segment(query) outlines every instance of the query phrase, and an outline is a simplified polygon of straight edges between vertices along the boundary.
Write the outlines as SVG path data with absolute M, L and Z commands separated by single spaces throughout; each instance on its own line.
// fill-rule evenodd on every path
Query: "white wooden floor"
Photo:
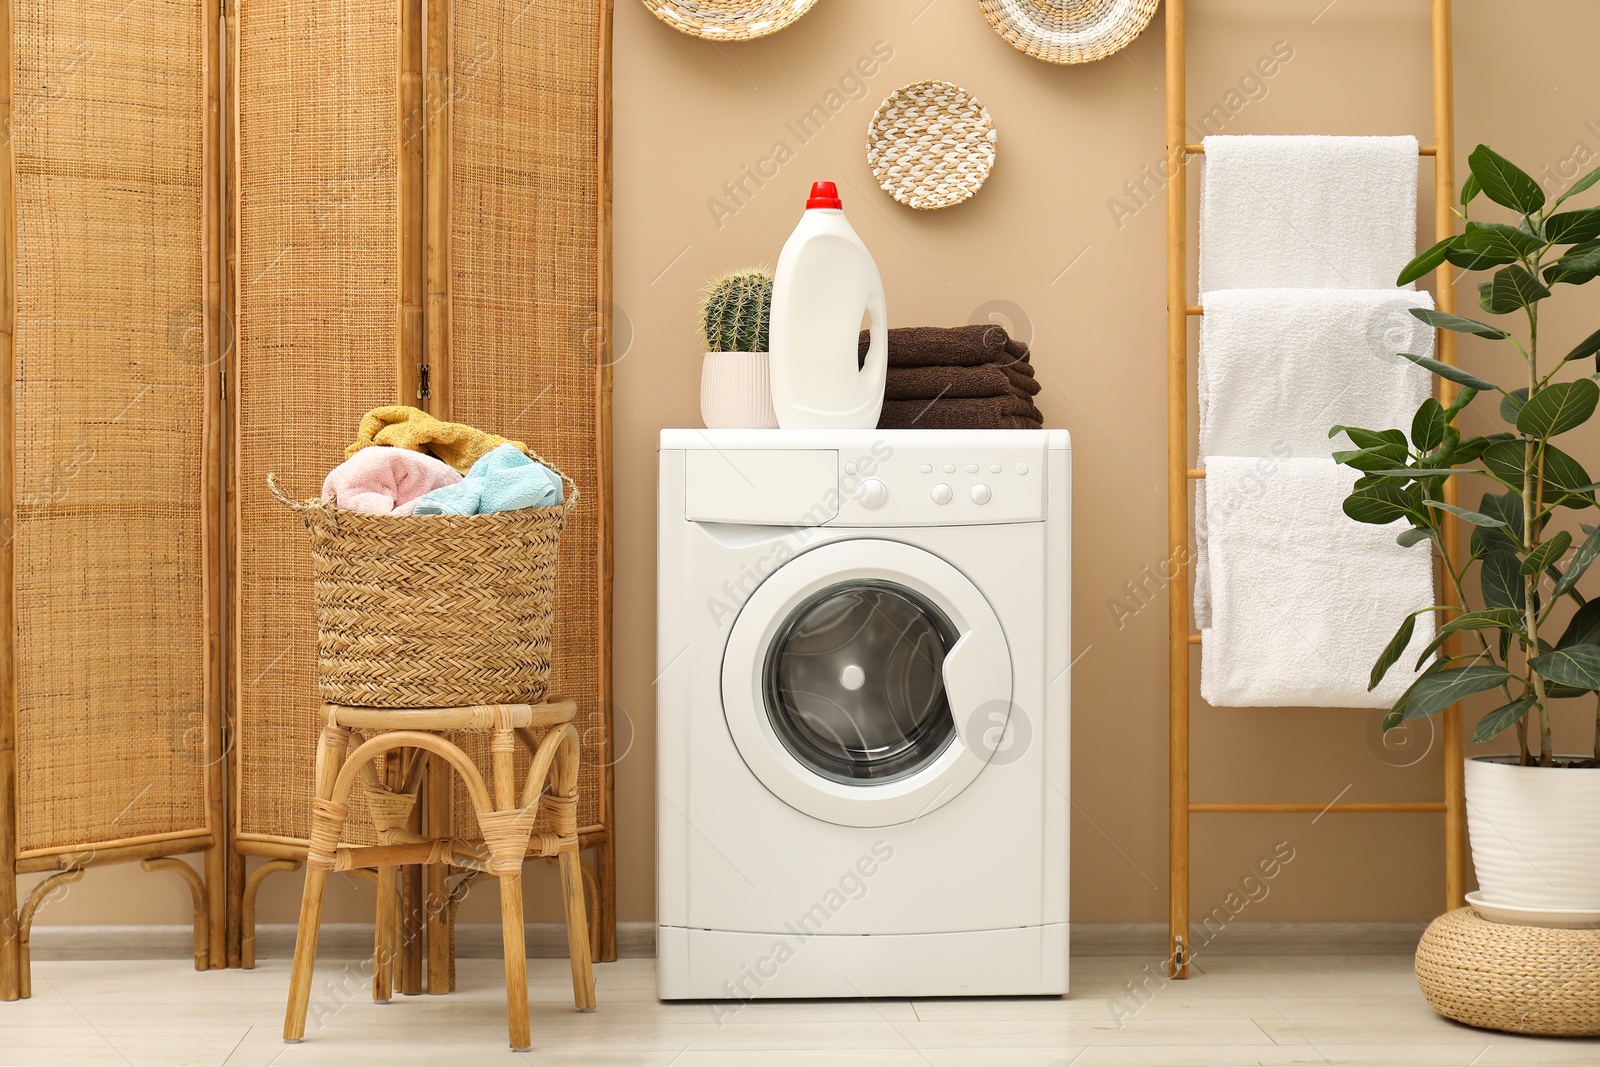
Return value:
M 596 966 L 600 1009 L 587 1016 L 572 1011 L 567 964 L 562 960 L 530 960 L 534 1050 L 522 1057 L 507 1051 L 500 966 L 492 960 L 461 960 L 458 969 L 460 993 L 444 997 L 398 997 L 388 1006 L 373 1005 L 360 963 L 335 961 L 321 967 L 306 1041 L 286 1047 L 280 1035 L 288 963 L 272 959 L 253 971 L 195 972 L 181 961 L 35 962 L 34 999 L 0 1006 L 0 1065 L 70 1067 L 106 1064 L 217 1067 L 514 1064 L 667 1067 L 1041 1067 L 1273 1065 L 1600 1065 L 1600 1041 L 1520 1038 L 1462 1027 L 1435 1017 L 1418 993 L 1407 956 L 1217 957 L 1193 980 L 1151 989 L 1142 1005 L 1128 998 L 1127 982 L 1143 979 L 1144 958 L 1105 956 L 1074 959 L 1070 998 L 844 1002 L 755 1002 L 720 1020 L 708 1003 L 662 1005 L 654 997 L 653 961 L 636 959 Z

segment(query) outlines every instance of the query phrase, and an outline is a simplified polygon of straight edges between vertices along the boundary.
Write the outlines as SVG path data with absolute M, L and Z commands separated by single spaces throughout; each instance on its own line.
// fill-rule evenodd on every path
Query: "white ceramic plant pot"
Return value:
M 1480 887 L 1478 895 L 1485 903 L 1536 912 L 1600 912 L 1600 768 L 1539 768 L 1475 758 L 1465 761 L 1465 788 L 1471 851 Z
M 702 418 L 708 428 L 778 428 L 771 397 L 768 352 L 706 352 L 702 367 L 700 403 Z

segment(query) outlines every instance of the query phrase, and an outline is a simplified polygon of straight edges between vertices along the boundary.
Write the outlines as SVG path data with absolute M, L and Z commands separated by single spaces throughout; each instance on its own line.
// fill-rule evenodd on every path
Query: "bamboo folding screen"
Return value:
M 8 577 L 0 602 L 0 1000 L 25 995 L 27 922 L 52 889 L 94 864 L 139 859 L 186 874 L 196 895 L 199 965 L 239 964 L 250 955 L 253 896 L 265 873 L 292 867 L 305 852 L 318 708 L 309 559 L 302 529 L 265 491 L 268 471 L 308 496 L 339 459 L 365 409 L 402 401 L 524 440 L 576 478 L 584 495 L 563 540 L 553 691 L 578 699 L 585 728 L 584 845 L 593 848 L 601 959 L 615 957 L 609 753 L 608 352 L 600 315 L 609 294 L 609 0 L 430 2 L 431 67 L 424 85 L 424 0 L 236 0 L 156 0 L 109 13 L 79 0 L 0 0 L 4 293 L 0 388 L 0 573 Z M 414 869 L 404 882 L 411 908 L 443 926 Z M 26 902 L 17 898 L 16 872 L 56 871 Z M 430 818 L 453 818 L 447 783 L 431 789 Z M 205 878 L 171 856 L 203 851 Z M 417 991 L 421 947 L 411 943 L 409 991 Z M 248 882 L 245 856 L 267 857 Z
M 1187 301 L 1189 279 L 1187 161 L 1204 155 L 1203 145 L 1187 143 L 1185 0 L 1165 0 L 1167 186 L 1168 546 L 1174 574 L 1169 586 L 1169 971 L 1172 978 L 1187 979 L 1190 956 L 1190 818 L 1196 814 L 1307 814 L 1444 813 L 1445 848 L 1444 897 L 1448 910 L 1464 904 L 1466 851 L 1460 706 L 1450 708 L 1443 717 L 1444 797 L 1440 802 L 1194 802 L 1190 792 L 1190 658 L 1202 636 L 1190 632 L 1191 595 L 1189 533 L 1190 485 L 1206 473 L 1189 465 L 1189 319 L 1204 312 Z M 1436 240 L 1455 231 L 1451 0 L 1430 0 L 1434 145 L 1421 147 L 1420 155 L 1433 157 Z M 1446 313 L 1454 310 L 1453 268 L 1446 262 L 1437 268 L 1436 307 Z M 1445 363 L 1455 363 L 1455 333 L 1437 331 L 1437 357 Z M 1455 386 L 1441 379 L 1439 401 L 1448 406 L 1454 398 Z M 1446 481 L 1445 503 L 1456 505 L 1457 482 Z M 1440 603 L 1452 604 L 1453 593 L 1446 585 Z M 1460 537 L 1452 523 L 1446 536 Z

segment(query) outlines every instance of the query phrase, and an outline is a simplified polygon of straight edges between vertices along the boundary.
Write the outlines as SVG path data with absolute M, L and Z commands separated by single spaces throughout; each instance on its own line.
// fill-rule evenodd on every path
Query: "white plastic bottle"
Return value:
M 881 411 L 887 366 L 887 325 L 883 285 L 874 260 L 845 217 L 834 182 L 815 182 L 803 218 L 782 249 L 775 272 L 769 335 L 771 392 L 775 414 L 781 428 L 876 428 Z M 870 343 L 863 367 L 859 359 L 859 334 L 864 313 L 869 317 Z

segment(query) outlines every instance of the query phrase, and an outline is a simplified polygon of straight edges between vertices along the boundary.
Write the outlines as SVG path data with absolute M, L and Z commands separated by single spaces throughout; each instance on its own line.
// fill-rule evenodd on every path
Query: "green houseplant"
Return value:
M 700 324 L 706 343 L 701 382 L 701 414 L 708 428 L 775 428 L 778 424 L 771 405 L 768 360 L 768 338 L 773 280 L 772 273 L 758 267 L 719 275 L 705 287 L 700 308 Z
M 1431 398 L 1419 406 L 1409 430 L 1342 427 L 1355 447 L 1333 457 L 1360 473 L 1343 509 L 1356 522 L 1408 524 L 1397 538 L 1404 547 L 1429 541 L 1461 606 L 1433 606 L 1408 616 L 1371 670 L 1372 687 L 1401 659 L 1424 612 L 1445 612 L 1438 634 L 1415 666 L 1424 670 L 1388 713 L 1384 728 L 1435 714 L 1471 694 L 1496 690 L 1497 706 L 1479 719 L 1472 739 L 1482 743 L 1514 730 L 1519 748 L 1515 757 L 1481 757 L 1467 762 L 1469 826 L 1482 895 L 1487 902 L 1536 911 L 1600 912 L 1600 596 L 1590 601 L 1579 587 L 1600 552 L 1600 519 L 1582 520 L 1595 513 L 1597 484 L 1579 461 L 1554 442 L 1591 419 L 1600 397 L 1590 360 L 1600 355 L 1600 330 L 1554 359 L 1540 349 L 1540 309 L 1563 285 L 1582 286 L 1600 275 L 1600 207 L 1562 209 L 1565 202 L 1600 182 L 1600 168 L 1589 173 L 1551 202 L 1534 178 L 1482 144 L 1472 152 L 1460 199 L 1464 230 L 1424 251 L 1399 274 L 1398 285 L 1416 281 L 1444 263 L 1489 276 L 1479 287 L 1479 308 L 1489 316 L 1509 316 L 1506 326 L 1440 311 L 1413 308 L 1412 314 L 1438 328 L 1496 342 L 1519 374 L 1496 382 L 1425 356 L 1403 355 L 1460 389 L 1448 407 Z M 1573 756 L 1554 751 L 1552 704 L 1583 698 L 1595 700 L 1593 751 Z M 1482 435 L 1464 435 L 1456 421 L 1479 398 L 1495 401 L 1505 429 Z M 1446 483 L 1469 475 L 1485 477 L 1490 485 L 1475 509 L 1444 503 Z M 1510 221 L 1480 221 L 1469 216 L 1479 196 L 1511 212 Z M 1447 515 L 1469 524 L 1472 536 L 1464 549 L 1444 534 Z M 1452 635 L 1460 634 L 1460 650 L 1440 652 Z

